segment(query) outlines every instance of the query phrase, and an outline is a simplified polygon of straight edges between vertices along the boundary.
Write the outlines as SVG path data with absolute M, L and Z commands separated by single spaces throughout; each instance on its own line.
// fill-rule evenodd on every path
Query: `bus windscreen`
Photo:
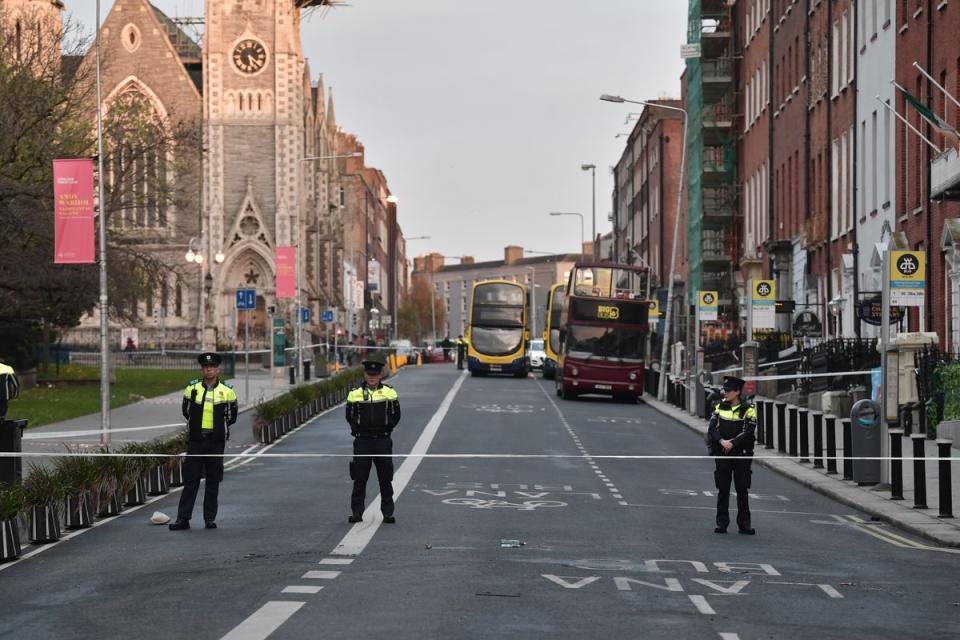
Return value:
M 565 343 L 567 355 L 576 358 L 593 358 L 606 359 L 624 363 L 643 363 L 644 354 L 645 332 L 635 328 L 572 325 L 568 330 Z

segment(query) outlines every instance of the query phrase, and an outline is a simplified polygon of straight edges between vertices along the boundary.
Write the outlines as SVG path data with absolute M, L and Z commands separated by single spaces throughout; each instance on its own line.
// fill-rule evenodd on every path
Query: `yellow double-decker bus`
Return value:
M 546 307 L 546 319 L 545 330 L 543 335 L 544 347 L 543 378 L 548 379 L 554 379 L 561 350 L 561 341 L 562 317 L 566 303 L 566 290 L 567 284 L 556 284 L 551 287 L 548 295 Z
M 472 376 L 480 376 L 495 373 L 513 374 L 517 377 L 526 377 L 529 371 L 529 362 L 527 356 L 527 344 L 529 340 L 528 319 L 528 294 L 526 286 L 507 280 L 492 280 L 474 283 L 472 295 L 469 327 L 467 331 L 467 366 Z

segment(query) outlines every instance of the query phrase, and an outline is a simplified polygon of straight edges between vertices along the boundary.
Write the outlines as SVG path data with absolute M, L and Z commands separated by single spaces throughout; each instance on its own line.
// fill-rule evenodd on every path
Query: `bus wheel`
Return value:
M 561 387 L 560 389 L 561 393 L 561 397 L 565 400 L 575 400 L 577 397 L 577 393 L 571 390 L 567 390 L 566 388 Z

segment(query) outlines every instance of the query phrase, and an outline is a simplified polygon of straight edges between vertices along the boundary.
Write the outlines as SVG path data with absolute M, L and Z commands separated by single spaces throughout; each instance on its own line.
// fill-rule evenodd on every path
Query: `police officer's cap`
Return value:
M 742 379 L 734 376 L 725 376 L 723 383 L 723 391 L 742 391 L 742 390 L 746 382 Z
M 211 366 L 220 366 L 222 359 L 219 354 L 212 352 L 206 352 L 198 355 L 198 362 L 202 367 Z
M 377 374 L 381 373 L 385 365 L 385 362 L 380 354 L 371 354 L 362 361 L 365 373 L 370 373 Z

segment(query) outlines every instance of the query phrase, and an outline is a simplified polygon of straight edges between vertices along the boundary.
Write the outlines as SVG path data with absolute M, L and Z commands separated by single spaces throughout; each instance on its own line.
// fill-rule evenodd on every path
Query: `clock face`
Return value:
M 238 70 L 245 73 L 251 74 L 259 72 L 265 66 L 267 54 L 264 46 L 258 41 L 251 39 L 244 39 L 237 44 L 233 51 L 233 61 Z

